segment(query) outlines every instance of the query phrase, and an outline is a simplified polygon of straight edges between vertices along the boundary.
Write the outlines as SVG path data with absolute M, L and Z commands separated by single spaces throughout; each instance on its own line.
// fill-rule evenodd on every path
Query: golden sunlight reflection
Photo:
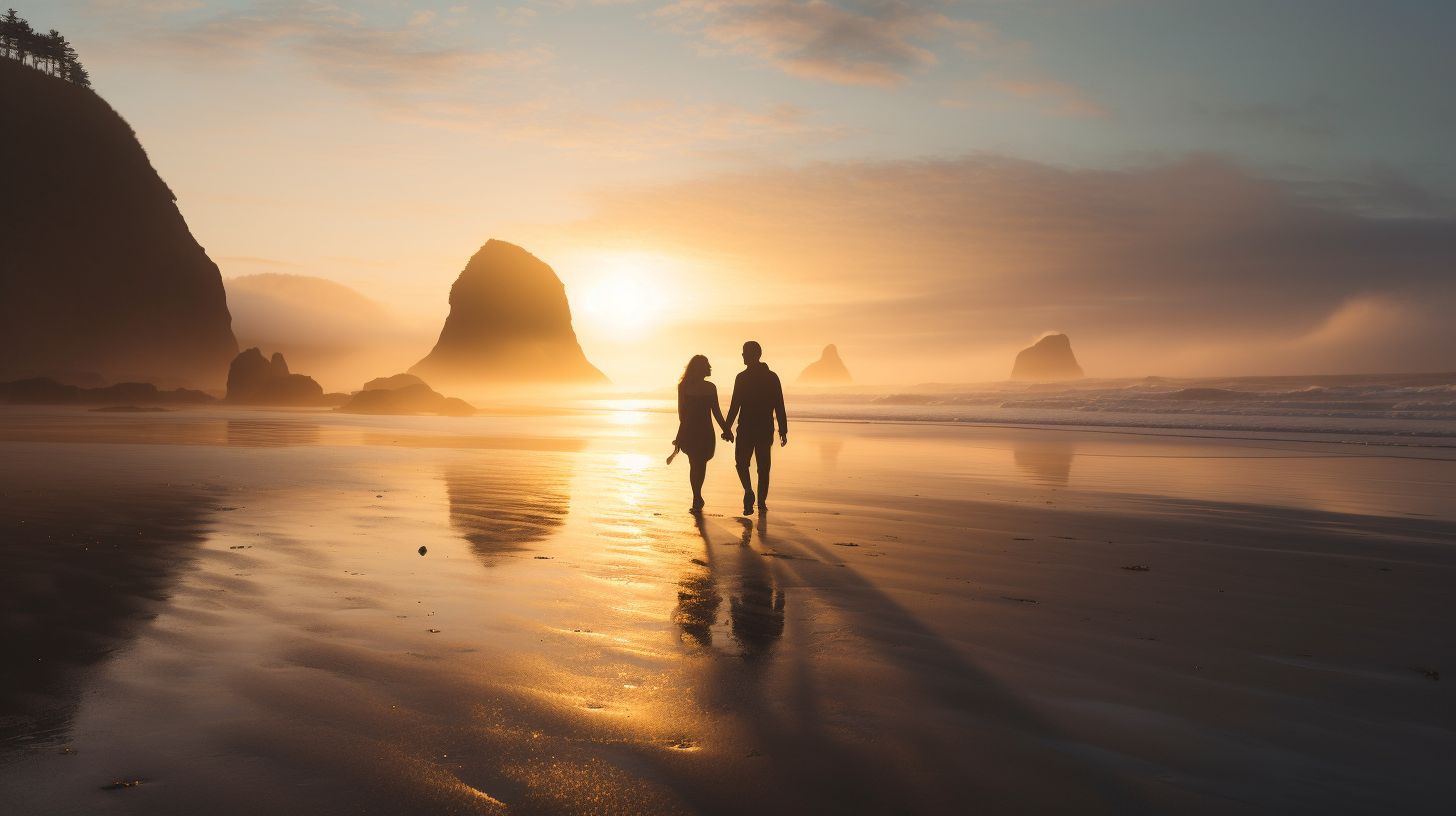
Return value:
M 617 425 L 630 426 L 641 425 L 647 422 L 648 418 L 647 410 L 657 404 L 648 400 L 614 400 L 605 403 L 608 418 L 611 423 Z
M 614 471 L 622 476 L 616 483 L 620 489 L 619 495 L 622 502 L 635 507 L 640 505 L 646 498 L 647 490 L 642 477 L 653 463 L 652 456 L 639 453 L 620 453 L 613 456 Z

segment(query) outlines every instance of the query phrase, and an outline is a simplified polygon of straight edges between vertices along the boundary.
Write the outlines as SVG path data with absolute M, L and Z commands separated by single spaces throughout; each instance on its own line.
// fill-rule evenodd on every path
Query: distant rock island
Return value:
M 7 123 L 0 130 L 0 150 L 4 171 L 0 189 L 0 380 L 48 376 L 72 381 L 77 371 L 111 382 L 134 380 L 217 387 L 237 349 L 219 270 L 192 236 L 174 202 L 175 196 L 154 170 L 131 128 L 106 102 L 86 87 L 8 59 L 0 59 L 0 107 Z
M 406 373 L 402 373 L 390 376 L 375 378 L 365 383 L 360 391 L 389 390 L 395 390 L 414 385 L 427 385 L 424 380 L 414 375 Z
M 450 290 L 450 311 L 433 351 L 408 371 L 435 385 L 468 386 L 489 383 L 607 383 L 607 378 L 586 359 L 575 334 L 564 286 L 551 267 L 517 245 L 491 239 L 470 260 Z
M 159 404 L 200 404 L 212 402 L 214 398 L 206 393 L 189 389 L 161 390 L 151 383 L 126 382 L 102 387 L 88 388 L 61 383 L 49 378 L 33 378 L 0 383 L 0 403 L 39 405 L 102 404 L 154 405 Z
M 1012 380 L 1060 380 L 1082 378 L 1084 374 L 1073 353 L 1068 335 L 1056 333 L 1043 337 L 1032 346 L 1019 352 L 1016 358 L 1011 376 Z
M 344 413 L 400 415 L 419 414 L 431 414 L 449 416 L 469 416 L 475 414 L 475 408 L 464 400 L 445 396 L 435 391 L 417 376 L 405 373 L 371 380 L 335 410 Z
M 323 388 L 315 381 L 306 375 L 291 373 L 282 354 L 275 352 L 271 358 L 265 358 L 260 349 L 254 347 L 239 353 L 233 360 L 228 371 L 226 401 L 237 404 L 295 406 L 315 406 L 325 403 Z
M 840 385 L 852 383 L 852 377 L 840 357 L 836 345 L 830 344 L 824 348 L 819 359 L 805 368 L 798 377 L 797 384 L 806 385 Z

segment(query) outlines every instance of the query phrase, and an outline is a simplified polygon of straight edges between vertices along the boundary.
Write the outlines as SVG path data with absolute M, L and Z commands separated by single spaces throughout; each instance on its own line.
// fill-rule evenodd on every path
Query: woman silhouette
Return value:
M 725 434 L 731 434 L 720 408 L 716 386 L 705 378 L 711 374 L 710 360 L 703 355 L 695 355 L 689 361 L 678 386 L 678 411 L 680 423 L 673 445 L 687 455 L 690 464 L 689 475 L 693 496 L 692 513 L 701 512 L 704 502 L 701 493 L 708 461 L 714 456 L 717 434 L 713 426 L 714 418 Z

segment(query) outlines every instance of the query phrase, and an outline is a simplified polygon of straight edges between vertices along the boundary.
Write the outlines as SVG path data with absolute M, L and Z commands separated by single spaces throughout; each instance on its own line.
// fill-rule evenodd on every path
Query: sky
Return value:
M 703 352 L 730 371 L 743 338 L 762 341 L 768 362 L 791 377 L 833 342 L 860 383 L 962 382 L 1005 378 L 1015 352 L 1049 331 L 1067 332 L 1089 376 L 1167 376 L 1456 370 L 1456 164 L 1447 151 L 1456 126 L 1454 3 L 1339 0 L 995 0 L 954 2 L 825 0 L 556 0 L 521 3 L 245 0 L 49 0 L 18 10 L 38 28 L 59 28 L 77 47 L 99 93 L 131 123 L 196 235 L 229 280 L 262 273 L 327 278 L 376 302 L 389 319 L 305 319 L 275 337 L 310 348 L 357 339 L 402 367 L 425 355 L 446 312 L 448 288 L 470 255 L 490 237 L 520 244 L 554 267 L 565 283 L 586 354 L 620 386 L 670 385 L 689 356 Z M 240 334 L 263 332 L 242 296 L 233 307 Z M 302 298 L 321 310 L 357 308 L 355 299 Z M 310 325 L 335 335 L 310 344 Z

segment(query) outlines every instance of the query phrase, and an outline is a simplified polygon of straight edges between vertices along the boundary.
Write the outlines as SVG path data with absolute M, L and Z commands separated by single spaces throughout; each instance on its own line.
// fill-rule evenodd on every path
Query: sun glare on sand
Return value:
M 672 289 L 671 262 L 664 257 L 641 253 L 614 253 L 585 259 L 579 266 L 584 280 L 570 296 L 573 316 L 594 332 L 617 339 L 628 339 L 642 337 L 663 322 L 669 310 Z

